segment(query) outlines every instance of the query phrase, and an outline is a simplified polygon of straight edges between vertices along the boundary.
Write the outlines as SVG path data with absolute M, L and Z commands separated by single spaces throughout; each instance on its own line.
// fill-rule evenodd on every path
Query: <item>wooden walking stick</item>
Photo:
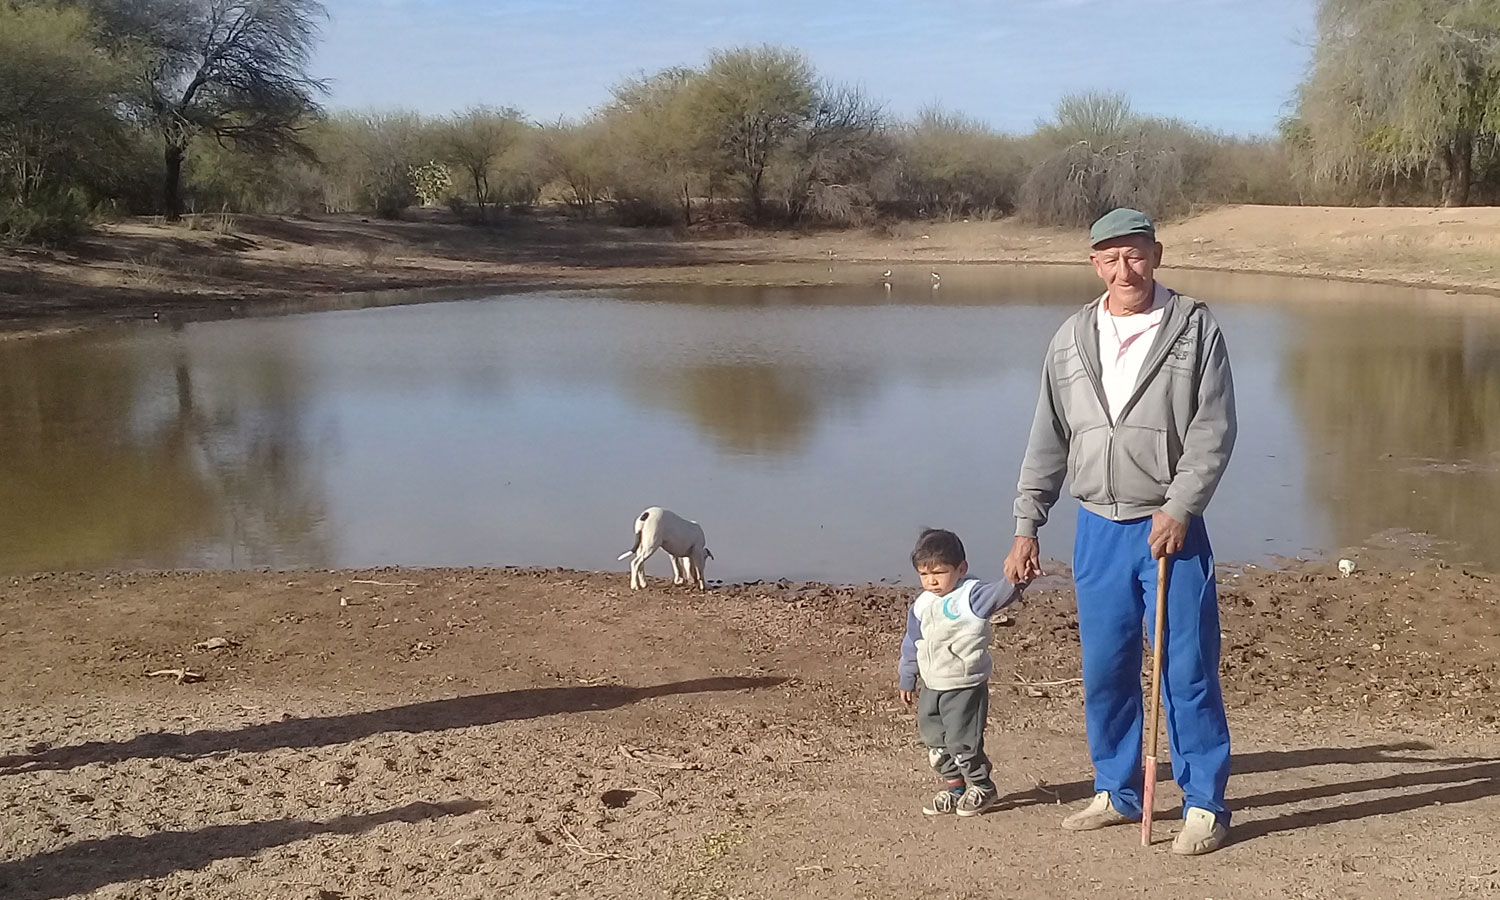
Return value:
M 1162 556 L 1158 564 L 1158 583 L 1156 597 L 1151 685 L 1150 692 L 1150 721 L 1146 740 L 1141 840 L 1143 847 L 1150 847 L 1154 804 L 1154 791 L 1156 779 L 1158 737 L 1161 706 L 1161 684 L 1162 662 L 1164 653 L 1163 638 L 1167 606 L 1167 592 L 1170 563 L 1170 556 Z

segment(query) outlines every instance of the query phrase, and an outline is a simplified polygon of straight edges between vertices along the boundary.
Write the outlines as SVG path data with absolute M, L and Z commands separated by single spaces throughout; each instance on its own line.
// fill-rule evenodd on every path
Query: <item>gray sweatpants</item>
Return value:
M 988 684 L 983 684 L 975 687 L 945 691 L 936 691 L 923 687 L 918 695 L 917 718 L 919 735 L 929 750 L 929 761 L 944 784 L 950 787 L 977 786 L 993 789 L 990 763 L 984 751 L 984 738 L 988 701 Z

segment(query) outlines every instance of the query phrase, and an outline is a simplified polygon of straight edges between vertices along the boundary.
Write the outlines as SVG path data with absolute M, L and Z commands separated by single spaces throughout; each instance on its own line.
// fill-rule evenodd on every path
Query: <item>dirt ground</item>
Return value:
M 630 593 L 625 574 L 536 569 L 32 575 L 0 583 L 0 686 L 8 711 L 0 736 L 0 896 L 13 900 L 53 898 L 549 898 L 1129 898 L 1486 898 L 1500 896 L 1500 663 L 1500 588 L 1487 576 L 1422 559 L 1388 560 L 1341 579 L 1327 563 L 1223 571 L 1224 683 L 1236 737 L 1233 844 L 1211 857 L 1184 860 L 1168 854 L 1181 796 L 1164 780 L 1156 845 L 1144 850 L 1133 826 L 1080 835 L 1060 831 L 1058 820 L 1092 792 L 1081 724 L 1076 619 L 1065 577 L 1048 576 L 997 625 L 989 746 L 1005 802 L 978 820 L 926 820 L 918 807 L 933 786 L 909 716 L 895 700 L 892 674 L 908 590 L 781 583 L 717 586 L 700 595 L 655 579 L 649 591 Z M 146 673 L 179 667 L 204 676 L 198 683 Z
M 781 284 L 806 280 L 807 271 L 778 263 L 826 263 L 828 281 L 874 281 L 886 265 L 979 262 L 1081 263 L 1087 253 L 1083 232 L 1028 227 L 1009 220 L 993 222 L 901 223 L 876 230 L 766 233 L 726 227 L 684 232 L 623 228 L 572 219 L 556 211 L 515 217 L 488 229 L 452 224 L 441 214 L 416 211 L 408 222 L 386 222 L 342 215 L 317 217 L 203 216 L 176 226 L 141 220 L 106 225 L 70 251 L 0 249 L 0 332 L 16 334 L 111 321 L 151 319 L 152 315 L 218 317 L 409 300 L 414 287 L 461 293 L 479 288 L 579 287 L 669 282 Z M 1500 294 L 1500 208 L 1306 208 L 1240 206 L 1224 208 L 1162 227 L 1168 267 L 1276 273 L 1433 287 L 1463 292 Z

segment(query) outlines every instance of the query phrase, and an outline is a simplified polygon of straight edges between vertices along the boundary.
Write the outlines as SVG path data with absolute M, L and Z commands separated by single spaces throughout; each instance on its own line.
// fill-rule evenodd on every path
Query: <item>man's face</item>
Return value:
M 1154 270 L 1160 264 L 1163 249 L 1161 244 L 1143 235 L 1132 235 L 1103 242 L 1091 252 L 1090 259 L 1098 275 L 1105 283 L 1113 303 L 1137 309 L 1149 305 L 1154 284 Z

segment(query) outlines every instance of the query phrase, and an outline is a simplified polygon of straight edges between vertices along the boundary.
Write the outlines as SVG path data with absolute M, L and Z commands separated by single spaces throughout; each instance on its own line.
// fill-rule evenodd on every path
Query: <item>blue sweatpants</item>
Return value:
M 1154 635 L 1157 565 L 1148 548 L 1151 518 L 1115 522 L 1080 508 L 1074 547 L 1074 575 L 1078 606 L 1087 737 L 1096 774 L 1095 791 L 1108 791 L 1117 810 L 1134 817 L 1141 815 L 1143 772 L 1142 624 L 1148 640 Z M 1220 630 L 1212 551 L 1202 517 L 1192 518 L 1184 547 L 1170 562 L 1162 688 L 1174 778 L 1185 794 L 1184 808 L 1195 807 L 1214 813 L 1222 824 L 1229 824 L 1224 797 L 1230 769 L 1230 738 L 1219 678 Z

